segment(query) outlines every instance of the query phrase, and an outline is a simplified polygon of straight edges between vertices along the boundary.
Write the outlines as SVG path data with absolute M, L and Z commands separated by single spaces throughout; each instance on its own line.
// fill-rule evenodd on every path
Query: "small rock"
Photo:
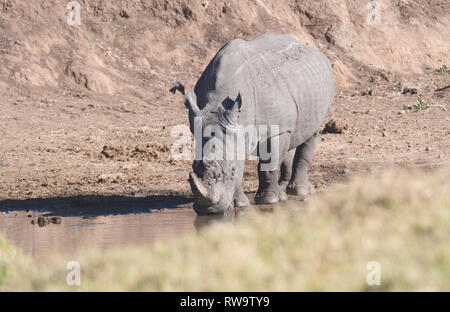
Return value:
M 135 148 L 135 152 L 140 153 L 144 153 L 146 151 L 146 147 L 143 145 L 137 145 Z
M 417 89 L 415 88 L 404 87 L 402 93 L 403 94 L 417 94 Z
M 348 129 L 348 125 L 339 121 L 332 119 L 325 125 L 325 126 L 323 130 L 322 129 L 322 133 L 333 133 L 340 134 L 344 132 L 344 131 Z
M 97 182 L 100 183 L 105 183 L 107 181 L 108 177 L 108 175 L 104 174 L 101 175 L 97 177 Z
M 46 226 L 48 224 L 48 220 L 42 216 L 39 216 L 37 220 L 38 225 L 41 227 Z
M 123 9 L 120 13 L 120 16 L 127 19 L 130 17 L 128 13 L 124 10 Z
M 51 220 L 52 223 L 55 224 L 61 224 L 62 220 L 62 218 L 60 217 L 52 217 Z
M 148 128 L 149 127 L 145 126 L 139 129 L 138 130 L 137 132 L 140 134 L 143 134 L 147 132 Z
M 56 224 L 61 224 L 63 218 L 55 216 L 53 217 L 49 217 L 39 216 L 37 220 L 37 224 L 41 227 L 45 226 L 51 223 Z M 36 224 L 36 223 L 33 219 L 32 224 Z
M 361 96 L 365 96 L 367 95 L 371 96 L 372 94 L 372 90 L 370 87 L 367 91 L 363 91 L 361 92 Z

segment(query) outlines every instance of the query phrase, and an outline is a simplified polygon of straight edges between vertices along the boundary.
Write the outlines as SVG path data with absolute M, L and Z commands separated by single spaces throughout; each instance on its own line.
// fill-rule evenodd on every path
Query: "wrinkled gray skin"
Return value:
M 260 204 L 276 203 L 287 198 L 286 193 L 304 196 L 312 193 L 314 189 L 308 179 L 307 170 L 315 149 L 317 133 L 326 116 L 332 102 L 334 91 L 334 83 L 331 65 L 326 56 L 314 49 L 298 42 L 290 36 L 267 33 L 250 41 L 235 39 L 223 46 L 209 64 L 193 89 L 185 95 L 185 104 L 189 111 L 189 118 L 192 132 L 194 117 L 199 117 L 202 127 L 213 124 L 227 127 L 252 125 L 279 125 L 279 132 L 269 134 L 269 140 L 258 136 L 258 146 L 279 142 L 279 153 L 275 156 L 278 165 L 271 171 L 261 170 L 264 161 L 260 159 L 258 170 L 259 187 L 254 202 Z M 244 160 L 195 160 L 189 180 L 196 200 L 194 208 L 198 214 L 224 213 L 235 206 L 240 207 L 250 204 L 242 189 Z M 208 141 L 208 137 L 203 137 L 203 144 Z

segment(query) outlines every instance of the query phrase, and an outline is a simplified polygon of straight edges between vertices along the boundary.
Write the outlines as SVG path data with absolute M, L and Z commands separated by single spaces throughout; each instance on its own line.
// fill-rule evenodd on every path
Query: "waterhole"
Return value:
M 193 199 L 188 197 L 168 195 L 137 198 L 116 196 L 80 196 L 68 198 L 17 200 L 8 200 L 0 201 L 0 234 L 15 246 L 21 249 L 24 253 L 36 258 L 50 255 L 56 252 L 67 254 L 75 254 L 81 248 L 85 246 L 92 246 L 103 249 L 108 247 L 144 245 L 148 245 L 158 239 L 168 238 L 198 231 L 212 223 L 219 222 L 233 222 L 237 219 L 246 215 L 245 210 L 235 210 L 231 215 L 221 216 L 197 216 L 193 209 Z M 252 206 L 252 209 L 272 209 L 274 205 Z

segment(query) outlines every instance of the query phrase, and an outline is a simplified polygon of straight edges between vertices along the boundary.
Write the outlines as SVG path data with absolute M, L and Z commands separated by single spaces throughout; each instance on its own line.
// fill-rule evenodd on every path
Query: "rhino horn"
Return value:
M 194 172 L 191 172 L 189 176 L 189 183 L 190 181 L 192 191 L 196 200 L 198 204 L 202 205 L 209 206 L 216 204 L 219 200 L 219 197 L 206 187 L 203 183 Z
M 200 112 L 200 110 L 197 105 L 197 100 L 195 92 L 192 90 L 191 90 L 185 95 L 185 99 L 184 103 L 186 107 L 196 115 Z

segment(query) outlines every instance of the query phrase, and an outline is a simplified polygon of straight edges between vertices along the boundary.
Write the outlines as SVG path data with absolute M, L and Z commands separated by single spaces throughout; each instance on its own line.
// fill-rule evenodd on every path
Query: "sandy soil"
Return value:
M 1 172 L 0 199 L 21 199 L 41 197 L 61 197 L 78 195 L 105 194 L 144 196 L 152 194 L 190 194 L 187 177 L 191 164 L 187 161 L 174 161 L 170 155 L 171 142 L 175 141 L 170 132 L 174 125 L 188 123 L 185 109 L 178 96 L 156 114 L 152 108 L 141 102 L 127 102 L 125 98 L 121 99 L 91 95 L 81 98 L 66 96 L 47 96 L 32 94 L 26 96 L 2 96 L 2 135 L 0 145 L 3 152 Z M 450 151 L 449 138 L 450 134 L 449 91 L 434 92 L 449 77 L 436 73 L 429 73 L 418 95 L 405 95 L 396 90 L 378 91 L 375 86 L 371 96 L 363 96 L 349 92 L 339 92 L 328 118 L 337 120 L 349 126 L 342 134 L 320 134 L 318 148 L 310 172 L 313 181 L 318 187 L 345 180 L 356 173 L 392 165 L 423 167 L 430 168 L 448 163 Z M 244 178 L 246 191 L 256 191 L 256 161 L 249 161 Z M 430 108 L 416 112 L 401 112 L 405 106 L 416 104 L 419 95 L 432 104 Z
M 365 24 L 366 7 L 356 1 L 336 2 L 337 9 L 323 1 L 287 2 L 263 2 L 186 1 L 117 1 L 91 1 L 83 6 L 82 25 L 74 27 L 65 24 L 65 1 L 46 1 L 40 4 L 30 4 L 24 1 L 1 1 L 0 80 L 0 201 L 7 199 L 52 198 L 82 195 L 120 195 L 141 197 L 158 194 L 191 196 L 187 179 L 191 164 L 187 161 L 175 161 L 170 156 L 170 148 L 175 139 L 171 135 L 172 126 L 188 123 L 181 96 L 168 93 L 172 83 L 180 79 L 191 88 L 209 60 L 219 47 L 233 37 L 251 38 L 265 31 L 287 32 L 325 52 L 333 62 L 337 83 L 335 101 L 327 120 L 333 119 L 348 126 L 342 134 L 325 133 L 320 135 L 318 148 L 310 172 L 312 180 L 320 190 L 333 183 L 346 181 L 355 174 L 375 171 L 391 166 L 409 166 L 429 169 L 449 163 L 450 137 L 449 89 L 438 90 L 450 85 L 448 27 L 450 22 L 448 2 L 409 1 L 409 7 L 401 1 L 380 1 L 384 20 L 377 29 Z M 244 187 L 249 193 L 257 190 L 256 162 L 250 161 L 244 176 Z M 423 109 L 414 111 L 420 97 Z

